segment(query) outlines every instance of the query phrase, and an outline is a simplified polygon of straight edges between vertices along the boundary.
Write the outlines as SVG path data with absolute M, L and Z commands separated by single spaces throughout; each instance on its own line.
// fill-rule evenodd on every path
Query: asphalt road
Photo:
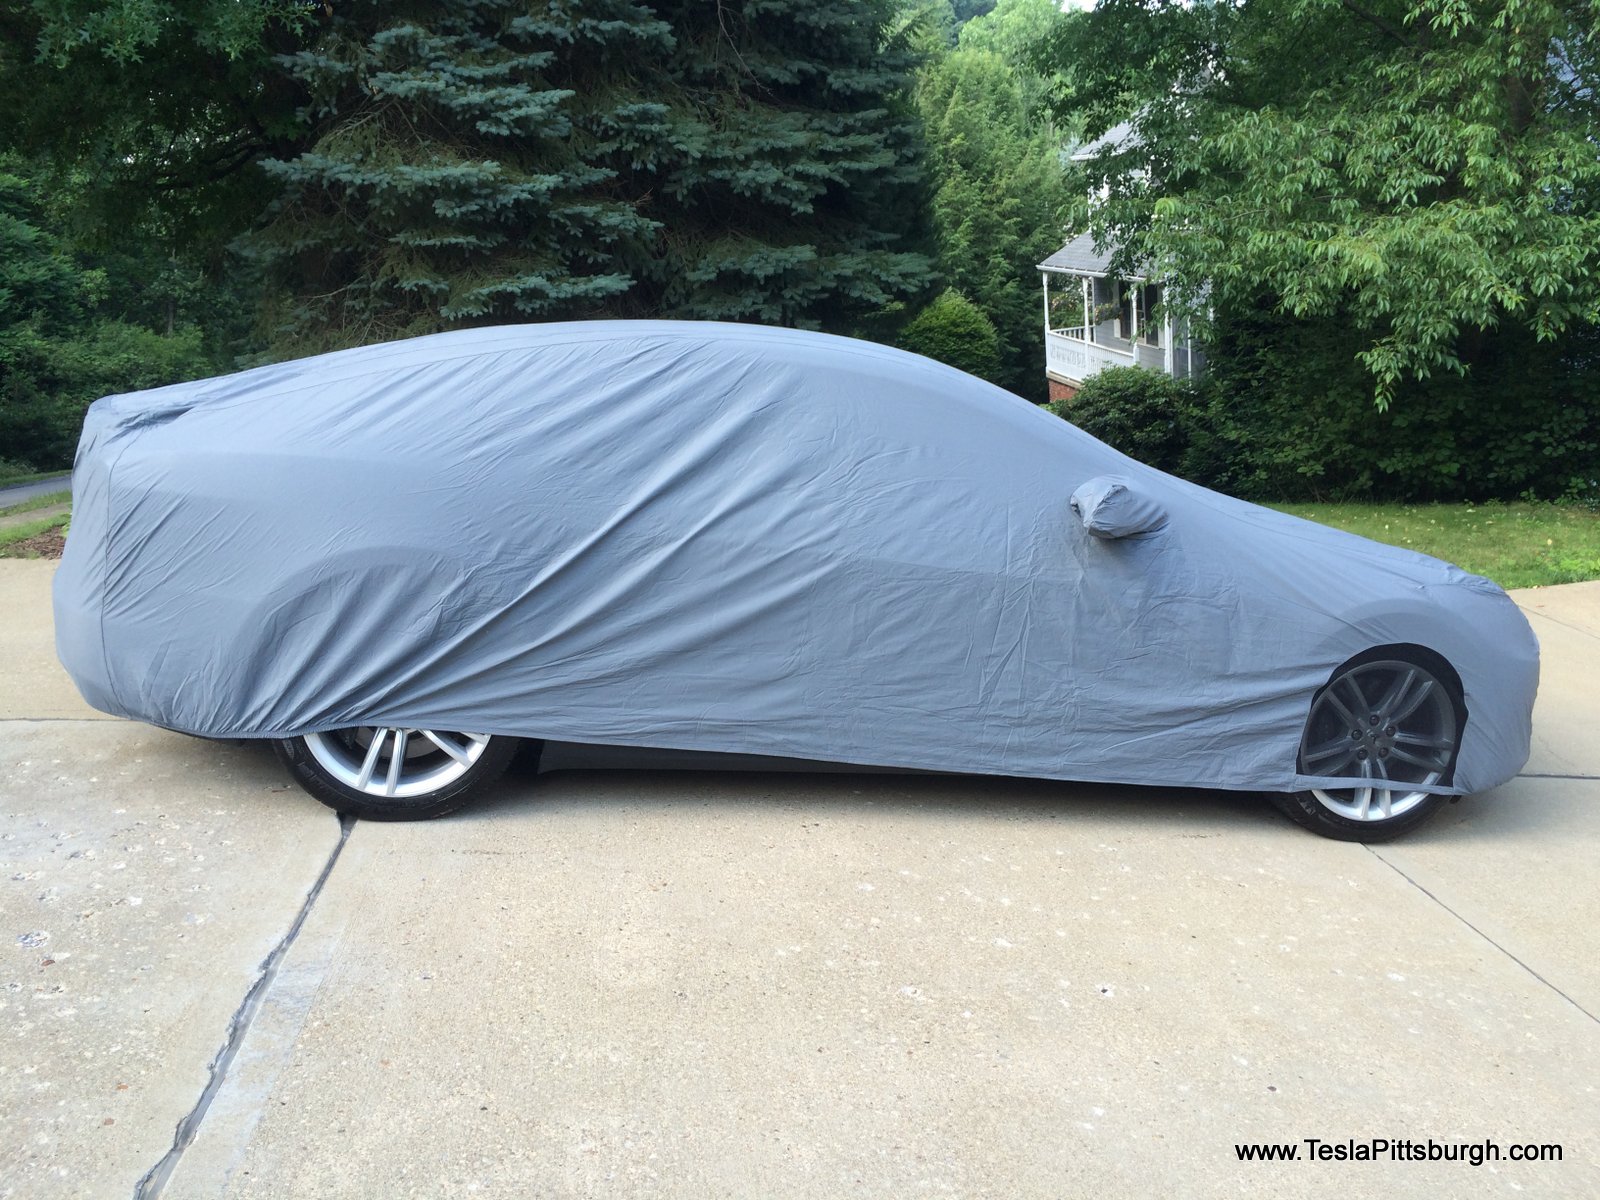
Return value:
M 1600 840 L 1600 583 L 1519 593 L 1546 653 L 1533 759 L 1518 780 L 1456 805 L 1406 841 L 1371 849 L 1314 838 L 1251 796 L 936 776 L 568 769 L 508 780 L 483 807 L 437 823 L 347 826 L 293 787 L 263 747 L 212 744 L 94 715 L 78 700 L 50 653 L 47 562 L 0 562 L 0 576 L 0 887 L 5 957 L 0 1005 L 0 1197 L 798 1196 L 1600 1196 L 1600 896 L 1593 865 Z M 1242 1162 L 1237 1145 L 1282 1142 L 1299 1162 Z M 1513 1161 L 1523 1145 L 1560 1145 L 1560 1161 Z M 1379 1161 L 1341 1161 L 1377 1139 L 1386 1139 Z
M 0 487 L 0 510 L 41 496 L 62 492 L 70 492 L 71 484 L 70 472 L 48 478 L 30 483 Z

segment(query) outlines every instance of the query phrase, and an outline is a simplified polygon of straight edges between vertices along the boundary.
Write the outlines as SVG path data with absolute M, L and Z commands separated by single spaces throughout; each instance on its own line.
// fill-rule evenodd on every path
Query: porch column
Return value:
M 1046 335 L 1050 333 L 1050 303 L 1049 280 L 1049 272 L 1040 272 L 1043 285 L 1044 309 L 1044 327 Z
M 1133 365 L 1138 365 L 1137 345 L 1140 328 L 1139 297 L 1140 287 L 1135 283 L 1131 286 L 1130 309 L 1131 324 L 1130 335 L 1130 348 L 1133 358 Z
M 1093 331 L 1091 323 L 1091 312 L 1092 278 L 1086 275 L 1082 280 L 1082 286 L 1084 319 L 1083 326 L 1085 343 L 1093 341 Z
M 1170 377 L 1174 372 L 1174 354 L 1173 335 L 1174 327 L 1171 317 L 1170 311 L 1164 311 L 1163 320 L 1163 353 L 1164 371 Z

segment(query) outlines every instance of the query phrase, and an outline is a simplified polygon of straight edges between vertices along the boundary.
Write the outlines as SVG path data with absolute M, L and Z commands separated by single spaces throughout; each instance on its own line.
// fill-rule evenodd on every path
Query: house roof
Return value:
M 1039 270 L 1062 273 L 1085 274 L 1103 276 L 1109 274 L 1110 254 L 1096 251 L 1092 234 L 1086 232 L 1072 239 L 1038 265 Z
M 1132 149 L 1141 141 L 1130 122 L 1120 122 L 1109 129 L 1099 137 L 1087 143 L 1078 145 L 1072 149 L 1069 156 L 1072 161 L 1084 161 L 1105 150 L 1120 152 Z

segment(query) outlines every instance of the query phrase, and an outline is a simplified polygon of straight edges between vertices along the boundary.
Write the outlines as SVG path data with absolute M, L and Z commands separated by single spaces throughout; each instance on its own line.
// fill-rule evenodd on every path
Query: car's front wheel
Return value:
M 517 752 L 519 739 L 462 732 L 393 727 L 356 727 L 275 741 L 274 748 L 296 781 L 313 796 L 341 813 L 372 820 L 418 820 L 442 816 L 459 808 L 501 776 Z
M 1301 742 L 1297 766 L 1302 775 L 1350 777 L 1350 786 L 1306 791 L 1276 798 L 1280 808 L 1298 822 L 1325 836 L 1349 841 L 1374 842 L 1389 840 L 1425 822 L 1447 799 L 1423 788 L 1451 782 L 1465 714 L 1455 679 L 1442 660 L 1390 650 L 1359 658 L 1341 668 L 1313 700 Z

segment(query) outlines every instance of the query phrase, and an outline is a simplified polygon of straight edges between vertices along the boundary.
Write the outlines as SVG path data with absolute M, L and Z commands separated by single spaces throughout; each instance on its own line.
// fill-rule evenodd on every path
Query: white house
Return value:
M 1038 264 L 1044 288 L 1046 370 L 1051 400 L 1071 399 L 1086 380 L 1109 366 L 1139 366 L 1181 378 L 1195 377 L 1203 372 L 1204 355 L 1190 344 L 1186 322 L 1175 320 L 1162 304 L 1162 283 L 1137 275 L 1117 276 L 1110 271 L 1110 254 L 1097 252 L 1091 235 L 1084 232 Z M 1128 125 L 1120 125 L 1072 155 L 1074 160 L 1087 159 L 1108 142 L 1127 143 L 1133 135 Z
M 1197 377 L 1203 370 L 1204 354 L 1189 343 L 1186 324 L 1175 320 L 1161 306 L 1162 285 L 1137 276 L 1117 277 L 1109 270 L 1109 255 L 1096 253 L 1088 233 L 1075 238 L 1039 264 L 1044 290 L 1046 369 L 1051 400 L 1070 399 L 1087 379 L 1109 366 L 1139 366 L 1181 378 Z

